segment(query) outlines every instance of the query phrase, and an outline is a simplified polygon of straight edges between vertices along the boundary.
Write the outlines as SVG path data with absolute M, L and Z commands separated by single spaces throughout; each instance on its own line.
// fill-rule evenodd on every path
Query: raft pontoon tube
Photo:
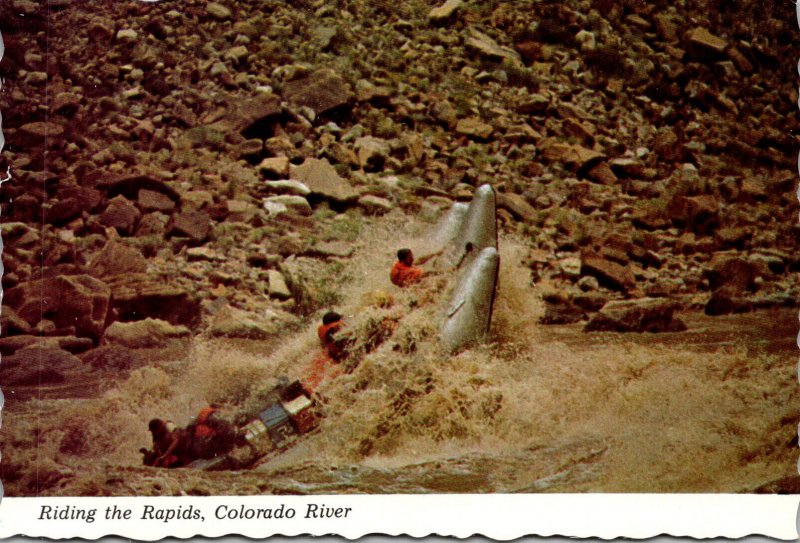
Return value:
M 457 277 L 450 303 L 446 306 L 441 329 L 440 340 L 445 349 L 454 352 L 483 340 L 489 330 L 500 262 L 497 244 L 496 205 L 495 191 L 486 183 L 478 188 L 451 243 L 451 248 L 446 252 L 449 265 L 457 268 Z M 445 227 L 449 226 L 448 221 L 461 214 L 461 210 L 456 211 L 454 207 L 462 204 L 456 204 L 445 219 Z

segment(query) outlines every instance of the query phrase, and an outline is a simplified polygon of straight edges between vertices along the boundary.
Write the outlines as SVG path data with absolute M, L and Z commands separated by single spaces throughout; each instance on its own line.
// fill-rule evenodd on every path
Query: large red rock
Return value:
M 63 225 L 81 216 L 83 208 L 82 202 L 75 198 L 69 198 L 57 199 L 45 213 L 45 221 L 50 224 L 57 225 Z
M 754 290 L 757 277 L 771 274 L 765 264 L 758 262 L 751 261 L 738 257 L 732 256 L 729 258 L 718 259 L 712 260 L 711 267 L 706 274 L 709 280 L 710 289 L 714 290 L 726 286 L 734 289 L 739 293 L 749 290 Z
M 116 370 L 128 370 L 141 366 L 144 362 L 137 352 L 121 345 L 102 345 L 79 356 L 83 363 L 97 369 Z
M 635 286 L 636 282 L 635 276 L 630 266 L 624 266 L 616 262 L 607 259 L 599 255 L 593 251 L 583 251 L 581 254 L 581 275 L 591 275 L 597 278 L 600 283 L 609 288 L 617 290 L 627 290 Z
M 200 300 L 194 293 L 190 293 L 185 289 L 170 284 L 162 279 L 146 274 L 129 273 L 111 276 L 105 279 L 112 292 L 112 309 L 116 312 L 118 320 L 127 321 L 139 320 L 149 317 L 160 319 L 173 324 L 182 324 L 194 329 L 200 322 Z
M 5 295 L 5 302 L 16 310 L 20 317 L 34 327 L 42 319 L 52 320 L 59 329 L 74 328 L 76 336 L 93 338 L 96 342 L 102 336 L 110 304 L 111 292 L 108 286 L 102 281 L 88 275 L 61 275 L 24 283 L 8 290 Z
M 232 105 L 225 114 L 221 120 L 215 122 L 211 127 L 223 133 L 242 133 L 251 131 L 258 125 L 269 121 L 269 119 L 281 115 L 282 110 L 279 96 L 271 94 L 260 94 L 244 101 L 234 100 Z
M 104 198 L 101 192 L 93 188 L 82 186 L 67 186 L 59 189 L 56 195 L 57 199 L 74 199 L 80 202 L 81 210 L 92 211 L 96 210 L 100 205 L 104 203 Z
M 704 308 L 704 312 L 708 315 L 715 316 L 751 311 L 753 308 L 753 302 L 743 294 L 741 290 L 731 285 L 727 285 L 714 290 Z
M 96 189 L 106 192 L 110 198 L 120 195 L 124 196 L 129 200 L 137 200 L 139 192 L 143 189 L 154 191 L 165 195 L 175 202 L 179 201 L 180 197 L 177 191 L 166 182 L 153 175 L 139 172 L 123 175 L 100 171 L 94 171 L 87 175 L 83 181 L 94 185 Z
M 21 317 L 9 306 L 3 305 L 0 314 L 0 330 L 3 336 L 7 336 L 23 334 L 30 334 L 32 330 L 31 326 L 26 320 Z
M 14 336 L 0 338 L 0 354 L 5 355 L 12 354 L 27 347 L 35 345 L 42 347 L 57 348 L 73 354 L 81 353 L 91 349 L 94 345 L 93 341 L 89 338 L 68 336 L 51 336 L 18 335 Z
M 47 141 L 52 147 L 52 142 L 63 142 L 64 127 L 53 122 L 37 121 L 22 126 L 18 129 L 15 143 L 23 147 L 33 147 L 45 144 Z
M 498 193 L 498 207 L 507 210 L 517 218 L 527 223 L 531 223 L 537 219 L 537 211 L 527 202 L 523 196 L 513 193 Z
M 135 205 L 124 197 L 120 195 L 112 199 L 106 209 L 100 216 L 100 221 L 103 225 L 114 228 L 122 235 L 132 235 L 141 216 L 140 212 Z
M 84 366 L 79 359 L 66 351 L 57 348 L 36 346 L 20 350 L 14 354 L 3 357 L 3 370 L 0 374 L 0 382 L 5 386 L 16 386 L 35 385 L 60 383 L 66 381 L 68 373 L 80 372 Z
M 336 108 L 345 106 L 350 103 L 355 96 L 350 86 L 344 79 L 331 69 L 322 69 L 312 73 L 305 77 L 285 83 L 283 90 L 284 98 L 297 105 L 309 107 L 318 115 Z
M 88 273 L 93 276 L 99 278 L 121 274 L 142 273 L 147 270 L 147 261 L 138 249 L 123 244 L 117 241 L 109 240 L 100 252 L 95 255 L 90 262 L 88 268 Z
M 137 203 L 143 212 L 147 212 L 156 211 L 168 213 L 172 212 L 176 207 L 176 203 L 168 196 L 163 193 L 149 189 L 142 189 L 138 191 Z
M 107 344 L 120 345 L 129 349 L 146 348 L 157 348 L 166 346 L 171 340 L 190 337 L 189 329 L 181 325 L 176 326 L 160 319 L 149 318 L 133 322 L 116 322 L 109 326 L 103 340 Z
M 23 194 L 18 197 L 13 199 L 9 206 L 9 215 L 11 220 L 30 223 L 41 221 L 41 202 L 34 196 L 30 194 Z
M 685 227 L 699 234 L 707 234 L 719 225 L 720 206 L 716 197 L 710 195 L 690 196 L 675 195 L 668 205 L 667 212 L 672 220 L 676 225 Z
M 679 303 L 670 300 L 654 298 L 642 298 L 633 300 L 613 301 L 606 303 L 584 328 L 584 332 L 597 331 L 630 332 L 673 332 L 686 330 L 685 324 L 672 316 L 679 307 Z
M 352 201 L 358 198 L 359 194 L 346 180 L 339 176 L 334 167 L 325 159 L 307 158 L 301 165 L 293 169 L 290 178 L 301 182 L 309 189 L 313 195 L 340 202 Z
M 195 210 L 189 210 L 173 215 L 171 220 L 167 227 L 167 231 L 168 235 L 190 238 L 194 243 L 201 243 L 207 239 L 211 229 L 210 218 L 209 214 L 203 211 Z
M 688 37 L 688 41 L 691 46 L 701 50 L 718 54 L 723 54 L 728 45 L 726 40 L 714 35 L 706 29 L 702 27 L 697 27 L 691 31 Z

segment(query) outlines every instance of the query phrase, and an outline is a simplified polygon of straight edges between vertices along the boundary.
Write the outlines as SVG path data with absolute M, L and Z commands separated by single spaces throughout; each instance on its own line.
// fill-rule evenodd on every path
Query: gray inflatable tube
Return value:
M 496 247 L 485 247 L 467 265 L 454 291 L 453 296 L 444 316 L 440 339 L 443 346 L 448 352 L 454 352 L 479 342 L 487 335 L 491 321 L 492 310 L 500 260 Z

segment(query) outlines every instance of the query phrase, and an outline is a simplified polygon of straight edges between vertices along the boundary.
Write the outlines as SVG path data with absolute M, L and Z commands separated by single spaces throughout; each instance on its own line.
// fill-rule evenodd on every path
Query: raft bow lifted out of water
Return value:
M 497 244 L 496 205 L 495 192 L 489 184 L 479 186 L 468 208 L 462 204 L 454 204 L 440 228 L 445 234 L 450 247 L 446 252 L 448 265 L 457 268 L 458 275 L 451 300 L 443 317 L 440 338 L 442 344 L 451 353 L 474 344 L 484 339 L 489 330 L 500 262 Z

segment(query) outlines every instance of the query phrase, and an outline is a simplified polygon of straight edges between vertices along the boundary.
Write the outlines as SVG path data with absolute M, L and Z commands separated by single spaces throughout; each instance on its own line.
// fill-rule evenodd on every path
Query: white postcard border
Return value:
M 335 534 L 352 539 L 375 533 L 421 537 L 435 534 L 463 538 L 478 534 L 504 541 L 528 535 L 615 538 L 648 538 L 663 534 L 701 538 L 717 537 L 736 538 L 756 534 L 784 540 L 798 540 L 796 517 L 800 496 L 789 495 L 713 494 L 499 494 L 484 495 L 439 494 L 435 495 L 367 495 L 299 496 L 72 498 L 4 498 L 0 510 L 0 538 L 20 535 L 58 539 L 78 537 L 92 539 L 113 535 L 151 541 L 167 537 L 187 538 L 196 536 L 217 537 L 235 533 L 250 538 L 262 538 L 274 535 L 320 535 Z M 242 512 L 260 510 L 268 511 L 273 518 L 241 519 Z M 107 510 L 131 511 L 128 518 L 107 519 Z M 333 518 L 313 518 L 323 505 Z

